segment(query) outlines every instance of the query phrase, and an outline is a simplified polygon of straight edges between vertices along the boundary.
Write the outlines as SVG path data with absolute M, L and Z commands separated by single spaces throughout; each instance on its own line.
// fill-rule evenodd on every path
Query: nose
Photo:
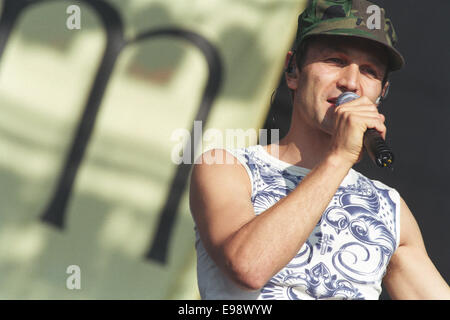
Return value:
M 360 95 L 360 75 L 359 66 L 356 64 L 350 64 L 342 68 L 337 84 L 337 87 L 343 92 L 349 91 Z

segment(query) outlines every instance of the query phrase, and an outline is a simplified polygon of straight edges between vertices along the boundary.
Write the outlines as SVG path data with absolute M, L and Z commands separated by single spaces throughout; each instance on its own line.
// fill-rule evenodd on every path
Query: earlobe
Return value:
M 389 92 L 390 85 L 390 81 L 387 81 L 385 84 L 383 89 L 382 92 L 381 96 L 383 100 L 386 98 Z
M 391 82 L 387 81 L 384 86 L 379 97 L 377 99 L 375 103 L 378 106 L 381 102 L 385 100 L 387 96 L 389 91 L 390 83 Z
M 297 74 L 297 70 L 294 65 L 294 71 L 289 73 L 286 71 L 285 77 L 288 88 L 292 90 L 296 90 L 297 88 L 298 77 Z

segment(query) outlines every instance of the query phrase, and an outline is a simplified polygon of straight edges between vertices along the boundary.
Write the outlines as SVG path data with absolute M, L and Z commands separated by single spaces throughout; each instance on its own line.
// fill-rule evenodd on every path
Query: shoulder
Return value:
M 258 150 L 258 146 L 252 146 L 245 148 L 228 149 L 218 148 L 214 148 L 204 152 L 195 160 L 194 164 L 208 165 L 212 165 L 217 167 L 219 165 L 245 165 L 252 164 L 256 154 Z
M 400 241 L 400 246 L 410 246 L 419 247 L 423 249 L 425 248 L 421 232 L 418 224 L 412 212 L 402 197 L 400 197 L 401 229 L 402 231 Z
M 237 192 L 246 192 L 251 195 L 251 186 L 249 182 L 249 178 L 245 166 L 245 158 L 243 150 L 229 150 L 216 148 L 208 150 L 199 156 L 194 163 L 191 176 L 191 193 L 200 192 L 204 195 L 205 194 L 218 192 L 225 193 L 230 193 L 234 190 Z
M 226 239 L 242 225 L 254 217 L 254 212 L 251 200 L 251 183 L 245 169 L 239 160 L 230 152 L 224 149 L 212 149 L 205 152 L 198 158 L 197 158 L 192 170 L 189 193 L 189 202 L 190 210 L 201 239 L 209 253 L 214 255 L 214 253 Z
M 253 172 L 257 169 L 260 158 L 258 158 L 259 150 L 258 145 L 245 148 L 227 149 L 216 148 L 206 151 L 197 158 L 194 163 L 193 173 L 204 175 L 214 174 L 225 175 L 230 174 L 234 177 L 238 175 L 244 178 L 252 180 Z

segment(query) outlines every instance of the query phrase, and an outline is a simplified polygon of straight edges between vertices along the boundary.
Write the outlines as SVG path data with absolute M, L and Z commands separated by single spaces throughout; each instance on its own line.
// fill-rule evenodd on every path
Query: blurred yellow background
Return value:
M 106 29 L 89 1 L 36 1 L 21 11 L 7 40 L 0 62 L 0 299 L 198 299 L 193 223 L 189 210 L 187 188 L 183 193 L 169 245 L 167 260 L 164 264 L 145 257 L 154 236 L 156 225 L 177 167 L 171 160 L 171 152 L 176 144 L 171 137 L 174 131 L 181 128 L 190 130 L 204 92 L 208 76 L 208 68 L 204 55 L 191 43 L 175 37 L 161 37 L 128 44 L 121 50 L 101 101 L 93 132 L 75 179 L 66 210 L 64 227 L 60 229 L 43 222 L 41 218 L 54 193 L 101 62 L 107 42 Z M 122 20 L 124 38 L 130 40 L 149 30 L 174 27 L 196 33 L 206 39 L 219 53 L 223 69 L 221 86 L 215 99 L 207 122 L 202 129 L 260 129 L 267 115 L 271 96 L 279 81 L 285 57 L 295 35 L 298 15 L 306 5 L 304 0 L 112 0 L 102 1 L 113 8 Z M 79 265 L 81 272 L 81 290 L 69 290 L 66 286 L 66 268 L 71 265 Z M 67 29 L 66 22 L 71 15 L 66 12 L 67 7 L 74 4 L 80 7 L 80 29 Z M 1 11 L 5 9 L 13 1 L 1 1 Z M 201 152 L 213 146 L 204 142 Z

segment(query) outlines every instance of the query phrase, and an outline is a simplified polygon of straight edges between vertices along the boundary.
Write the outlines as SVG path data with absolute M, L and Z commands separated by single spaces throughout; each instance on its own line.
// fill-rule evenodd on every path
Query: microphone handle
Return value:
M 394 162 L 394 155 L 390 149 L 386 144 L 384 140 L 376 129 L 371 128 L 366 131 L 364 135 L 364 145 L 370 157 L 378 166 L 382 168 L 387 167 L 391 167 Z

